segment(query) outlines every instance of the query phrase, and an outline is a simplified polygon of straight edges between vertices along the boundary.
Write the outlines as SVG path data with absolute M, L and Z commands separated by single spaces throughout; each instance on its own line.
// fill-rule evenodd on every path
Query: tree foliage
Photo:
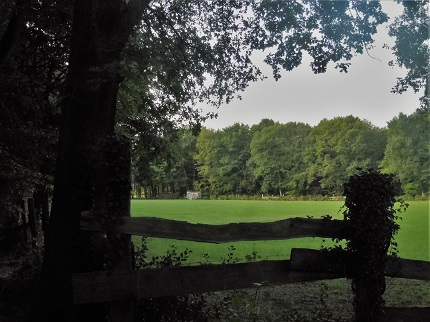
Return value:
M 314 127 L 301 123 L 290 122 L 285 124 L 276 123 L 270 120 L 263 120 L 257 125 L 252 126 L 250 130 L 245 126 L 239 124 L 216 131 L 203 128 L 197 140 L 197 151 L 195 157 L 201 185 L 212 195 L 246 193 L 259 194 L 296 195 L 319 194 L 341 194 L 344 183 L 348 177 L 356 173 L 356 167 L 367 168 L 372 167 L 377 168 L 383 158 L 387 140 L 386 130 L 375 127 L 368 122 L 352 116 L 335 118 L 331 120 L 324 120 Z M 240 129 L 244 129 L 245 136 L 238 135 Z
M 68 40 L 69 30 L 68 19 L 70 15 L 69 8 L 59 1 L 3 1 L 0 6 L 0 12 L 5 19 L 1 19 L 0 28 L 0 104 L 0 161 L 1 165 L 0 178 L 0 222 L 8 216 L 7 209 L 12 199 L 25 195 L 29 195 L 36 190 L 52 190 L 58 135 L 60 109 L 58 105 L 63 92 L 68 54 Z
M 295 194 L 306 194 L 306 182 L 303 181 L 302 174 L 305 170 L 304 153 L 306 146 L 305 142 L 310 130 L 310 126 L 300 123 L 291 123 L 284 124 L 276 124 L 264 128 L 255 134 L 250 145 L 251 155 L 250 162 L 254 164 L 253 173 L 255 177 L 261 185 L 261 192 L 267 194 L 277 193 L 281 196 L 287 192 Z
M 429 110 L 419 109 L 408 116 L 402 113 L 390 121 L 387 128 L 377 128 L 367 121 L 351 116 L 323 120 L 314 127 L 300 123 L 291 123 L 282 124 L 266 119 L 251 127 L 241 124 L 236 124 L 221 130 L 202 129 L 195 144 L 183 146 L 183 138 L 193 138 L 190 130 L 184 132 L 183 137 L 180 141 L 171 141 L 169 145 L 180 149 L 179 153 L 171 154 L 170 162 L 175 165 L 172 169 L 178 169 L 186 159 L 189 175 L 181 176 L 181 173 L 164 166 L 163 170 L 164 182 L 156 184 L 158 190 L 163 192 L 172 178 L 188 182 L 187 189 L 202 189 L 207 196 L 216 196 L 234 194 L 317 195 L 340 195 L 345 181 L 357 172 L 357 168 L 379 168 L 385 173 L 394 173 L 399 177 L 408 196 L 425 195 L 429 193 L 429 145 L 428 140 Z M 181 151 L 187 155 L 185 160 Z M 195 165 L 190 159 L 195 158 Z
M 400 114 L 388 123 L 388 140 L 383 161 L 381 165 L 384 172 L 397 174 L 404 186 L 405 192 L 409 195 L 413 196 L 421 194 L 428 194 L 430 188 L 429 184 L 430 180 L 430 147 L 429 136 L 430 118 L 429 109 L 418 109 L 410 115 Z
M 183 130 L 179 132 L 175 132 L 168 137 L 163 137 L 163 141 L 159 143 L 160 151 L 154 151 L 149 154 L 147 149 L 141 149 L 137 143 L 132 160 L 132 175 L 133 195 L 139 198 L 143 197 L 148 198 L 157 198 L 162 194 L 166 194 L 170 197 L 184 197 L 187 190 L 193 190 L 197 175 L 195 167 L 194 155 L 196 150 L 196 144 L 197 138 L 193 134 L 191 130 Z
M 250 148 L 251 136 L 249 126 L 237 123 L 220 131 L 216 131 L 203 129 L 197 140 L 197 152 L 195 155 L 195 160 L 199 165 L 198 170 L 200 181 L 197 185 L 211 195 L 236 194 L 247 194 L 251 192 L 253 184 L 247 165 L 250 155 Z
M 395 45 L 391 48 L 396 58 L 395 60 L 390 62 L 390 65 L 398 65 L 407 69 L 406 76 L 398 78 L 397 82 L 392 91 L 396 93 L 402 93 L 411 88 L 415 93 L 424 88 L 424 94 L 421 100 L 421 108 L 428 107 L 429 101 L 430 50 L 429 45 L 430 34 L 429 33 L 430 20 L 429 11 L 429 2 L 424 0 L 410 1 L 397 0 L 403 4 L 403 12 L 401 16 L 396 17 L 394 23 L 390 26 L 389 35 L 395 37 Z
M 331 193 L 339 195 L 342 191 L 342 184 L 346 181 L 349 176 L 353 175 L 358 167 L 363 168 L 377 168 L 384 155 L 384 150 L 386 142 L 386 137 L 384 131 L 375 127 L 368 122 L 352 116 L 340 117 L 329 120 L 322 120 L 318 125 L 313 128 L 309 137 L 308 148 L 306 154 L 307 161 L 306 162 L 310 167 L 307 169 L 308 179 L 312 186 L 321 188 L 320 193 L 326 194 Z

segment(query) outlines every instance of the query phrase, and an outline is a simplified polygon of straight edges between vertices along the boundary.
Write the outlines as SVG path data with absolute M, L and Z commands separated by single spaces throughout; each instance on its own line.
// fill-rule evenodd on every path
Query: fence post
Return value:
M 106 244 L 105 263 L 107 270 L 132 270 L 131 236 L 122 234 L 116 232 L 118 225 L 123 222 L 121 218 L 130 217 L 130 199 L 131 187 L 130 170 L 131 158 L 130 145 L 126 139 L 115 137 L 109 137 L 106 141 L 100 148 L 100 156 L 99 168 L 97 169 L 96 192 L 95 209 L 103 214 L 105 218 Z M 129 322 L 134 321 L 134 301 L 122 301 L 107 304 L 107 311 L 108 321 L 113 322 Z
M 131 169 L 131 152 L 130 144 L 124 140 L 119 140 L 116 142 L 116 148 L 113 152 L 112 159 L 108 160 L 115 160 L 110 165 L 111 179 L 107 187 L 107 196 L 117 201 L 117 203 L 111 203 L 109 211 L 115 211 L 115 215 L 119 217 L 130 217 L 130 203 L 131 181 L 130 177 Z M 113 269 L 122 270 L 132 270 L 132 262 L 131 235 L 121 235 L 119 236 L 111 236 L 114 240 L 114 244 L 118 243 L 119 249 L 119 255 L 113 263 Z M 110 311 L 110 322 L 130 322 L 134 321 L 134 313 L 135 309 L 133 301 L 124 301 L 111 304 Z
M 355 322 L 374 322 L 382 320 L 384 301 L 382 296 L 385 291 L 385 270 L 388 250 L 393 237 L 400 226 L 394 222 L 399 217 L 395 214 L 398 210 L 393 206 L 401 192 L 400 182 L 392 174 L 383 174 L 375 170 L 365 170 L 356 175 L 350 177 L 349 181 L 344 185 L 345 205 L 348 209 L 343 212 L 348 224 L 348 232 L 347 249 L 352 255 L 351 276 L 354 296 Z

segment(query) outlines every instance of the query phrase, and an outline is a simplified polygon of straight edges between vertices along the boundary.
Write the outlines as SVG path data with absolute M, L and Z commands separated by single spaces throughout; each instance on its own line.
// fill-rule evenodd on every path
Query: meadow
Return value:
M 319 218 L 325 215 L 329 215 L 336 219 L 343 219 L 342 201 L 242 201 L 220 200 L 132 200 L 131 205 L 132 216 L 157 217 L 194 223 L 223 224 L 235 222 L 267 222 L 285 219 L 293 217 L 308 217 Z M 285 240 L 240 242 L 224 244 L 214 244 L 156 238 L 147 238 L 148 258 L 165 255 L 172 245 L 176 248 L 178 253 L 182 252 L 186 249 L 191 250 L 187 264 L 234 262 L 243 262 L 250 259 L 257 260 L 269 259 L 274 260 L 288 259 L 292 248 L 307 248 L 318 249 L 322 246 L 328 247 L 334 244 L 333 241 L 320 238 L 304 238 Z M 403 218 L 398 222 L 401 228 L 395 238 L 398 245 L 398 255 L 403 258 L 429 261 L 429 201 L 410 201 L 408 211 L 399 215 Z M 140 237 L 133 236 L 133 241 L 137 247 L 141 244 Z

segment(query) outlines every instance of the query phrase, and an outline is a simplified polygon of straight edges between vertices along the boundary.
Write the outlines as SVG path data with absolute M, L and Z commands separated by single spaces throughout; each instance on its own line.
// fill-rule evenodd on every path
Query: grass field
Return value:
M 319 218 L 324 215 L 330 215 L 336 219 L 343 219 L 340 209 L 344 202 L 338 201 L 252 201 L 174 200 L 133 200 L 131 204 L 132 216 L 158 217 L 162 218 L 186 221 L 194 223 L 221 224 L 236 222 L 267 222 L 290 218 L 311 216 L 315 218 Z M 148 238 L 149 256 L 157 256 L 164 255 L 172 244 L 181 252 L 187 248 L 192 251 L 188 263 L 192 264 L 205 263 L 209 259 L 203 254 L 208 254 L 210 263 L 219 263 L 228 259 L 229 248 L 234 245 L 233 258 L 239 261 L 245 261 L 247 255 L 257 254 L 258 259 L 288 259 L 292 248 L 310 248 L 319 249 L 322 245 L 327 246 L 333 245 L 330 239 L 325 241 L 320 238 L 304 238 L 281 241 L 266 241 L 240 242 L 225 244 L 212 244 L 154 238 Z M 401 229 L 395 239 L 398 244 L 399 256 L 403 258 L 423 260 L 429 261 L 429 201 L 412 201 L 406 213 L 402 214 L 403 219 L 399 222 Z M 140 245 L 140 237 L 134 236 L 133 240 L 136 245 Z

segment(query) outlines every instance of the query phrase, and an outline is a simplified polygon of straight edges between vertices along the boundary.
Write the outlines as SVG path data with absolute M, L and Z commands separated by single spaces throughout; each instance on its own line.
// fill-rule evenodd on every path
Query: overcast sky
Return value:
M 200 106 L 206 112 L 218 112 L 218 118 L 206 122 L 204 126 L 215 129 L 222 129 L 237 122 L 250 125 L 259 123 L 262 118 L 269 118 L 282 123 L 292 122 L 302 122 L 315 125 L 325 118 L 330 119 L 337 116 L 353 115 L 369 121 L 379 127 L 385 127 L 390 120 L 401 112 L 409 114 L 419 107 L 419 98 L 423 93 L 414 94 L 412 90 L 400 95 L 391 93 L 391 88 L 395 85 L 397 77 L 405 76 L 405 71 L 397 67 L 389 67 L 388 62 L 393 59 L 391 51 L 382 48 L 384 43 L 391 45 L 395 42 L 388 34 L 388 23 L 379 27 L 375 39 L 374 48 L 368 51 L 372 57 L 365 53 L 352 59 L 348 74 L 341 73 L 334 68 L 334 64 L 330 65 L 326 73 L 315 75 L 310 68 L 310 59 L 304 59 L 301 65 L 291 72 L 284 72 L 282 78 L 276 82 L 271 78 L 272 73 L 270 68 L 262 63 L 262 69 L 268 79 L 250 85 L 242 94 L 242 100 L 235 100 L 229 104 L 221 106 L 218 110 L 204 105 Z M 401 13 L 402 7 L 393 1 L 382 1 L 384 11 L 388 13 L 390 17 Z M 265 58 L 261 53 L 260 58 Z

